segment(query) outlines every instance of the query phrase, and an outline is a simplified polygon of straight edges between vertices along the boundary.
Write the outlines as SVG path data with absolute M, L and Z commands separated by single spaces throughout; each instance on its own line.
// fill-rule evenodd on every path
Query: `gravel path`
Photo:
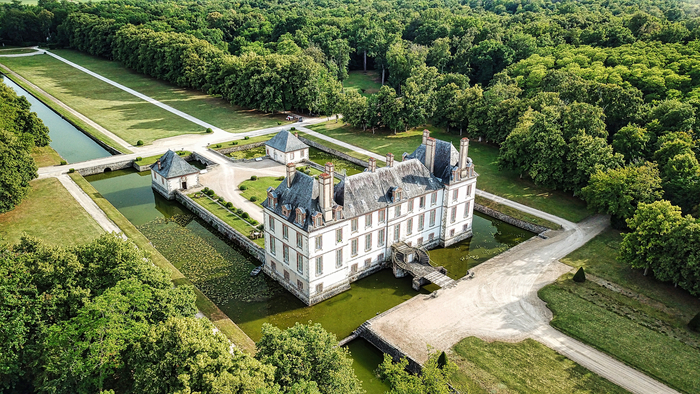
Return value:
M 114 232 L 121 235 L 125 240 L 126 237 L 118 226 L 107 217 L 106 215 L 88 195 L 67 175 L 62 175 L 57 178 L 66 189 L 85 210 L 89 214 L 93 217 L 96 222 L 108 233 Z

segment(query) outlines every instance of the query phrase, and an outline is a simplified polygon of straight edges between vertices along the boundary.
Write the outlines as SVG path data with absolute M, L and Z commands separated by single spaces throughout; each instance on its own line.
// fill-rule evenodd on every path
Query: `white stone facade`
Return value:
M 309 147 L 298 150 L 289 152 L 284 152 L 276 149 L 266 145 L 266 154 L 273 160 L 283 164 L 293 163 L 297 163 L 309 158 Z

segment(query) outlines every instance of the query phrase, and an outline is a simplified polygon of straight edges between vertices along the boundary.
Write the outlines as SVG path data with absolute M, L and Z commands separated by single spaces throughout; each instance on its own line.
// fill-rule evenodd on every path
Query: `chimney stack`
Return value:
M 468 157 L 469 139 L 467 138 L 463 138 L 460 140 L 459 161 L 459 167 L 460 177 L 466 177 L 465 170 L 467 166 Z
M 424 129 L 423 134 L 422 140 L 422 144 L 425 145 L 427 144 L 427 140 L 430 136 L 430 132 L 428 129 Z
M 298 131 L 295 131 L 294 135 L 297 139 L 299 136 L 299 135 Z
M 368 163 L 369 164 L 368 168 L 369 172 L 375 172 L 377 167 L 376 166 L 376 159 L 372 157 L 370 157 Z
M 288 163 L 286 166 L 286 170 L 287 178 L 286 176 L 287 182 L 287 187 L 290 188 L 294 179 L 296 172 L 296 168 L 294 163 Z
M 386 156 L 386 166 L 389 167 L 393 167 L 394 163 L 394 155 L 391 153 L 387 153 Z
M 334 164 L 330 162 L 326 162 L 328 163 L 325 163 L 325 172 L 329 174 L 332 180 L 333 180 L 334 176 Z
M 425 164 L 431 173 L 434 173 L 434 168 L 436 149 L 436 141 L 433 137 L 428 137 L 426 141 Z
M 319 178 L 321 186 L 320 201 L 320 205 L 323 215 L 324 221 L 329 222 L 333 219 L 332 205 L 333 201 L 333 179 L 330 174 L 323 172 L 325 173 L 320 174 Z
M 157 163 L 158 165 L 158 169 L 160 170 L 162 169 L 161 164 L 160 158 Z

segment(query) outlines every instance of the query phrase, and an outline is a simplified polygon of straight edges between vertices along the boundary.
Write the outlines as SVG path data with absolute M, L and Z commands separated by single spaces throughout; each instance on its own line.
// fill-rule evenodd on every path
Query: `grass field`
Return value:
M 282 181 L 277 178 L 279 177 L 260 177 L 256 180 L 247 180 L 241 183 L 238 187 L 245 186 L 247 187 L 247 190 L 241 191 L 241 196 L 249 200 L 253 196 L 257 196 L 257 199 L 254 203 L 262 207 L 262 203 L 267 197 L 267 189 L 270 187 L 276 188 Z
M 31 190 L 26 199 L 11 211 L 0 214 L 0 234 L 5 242 L 16 243 L 20 238 L 23 232 L 42 239 L 54 245 L 71 245 L 84 243 L 97 238 L 104 232 L 98 224 L 79 204 L 57 179 L 53 178 L 39 179 L 30 182 Z
M 285 120 L 285 114 L 265 114 L 258 111 L 244 109 L 232 105 L 225 100 L 207 95 L 199 91 L 183 89 L 129 70 L 117 62 L 95 57 L 72 50 L 55 50 L 54 53 L 116 82 L 128 87 L 186 113 L 227 131 L 232 132 L 242 132 L 276 126 L 277 122 L 292 123 Z
M 663 382 L 674 388 L 688 393 L 697 392 L 700 375 L 700 335 L 673 324 L 673 318 L 658 310 L 633 299 L 607 289 L 589 281 L 580 284 L 572 281 L 571 274 L 562 277 L 559 281 L 540 290 L 539 295 L 555 315 L 550 325 L 571 336 L 595 347 Z
M 255 352 L 255 343 L 234 323 L 186 277 L 164 257 L 163 257 L 145 236 L 85 179 L 79 173 L 72 173 L 71 177 L 91 198 L 122 231 L 127 237 L 143 250 L 155 265 L 169 272 L 174 285 L 189 285 L 193 287 L 197 297 L 196 305 L 198 309 L 214 323 L 235 345 L 251 354 Z
M 266 155 L 266 146 L 261 146 L 250 149 L 232 152 L 226 155 L 234 159 L 250 159 L 258 157 L 262 157 Z
M 480 176 L 477 181 L 477 188 L 492 193 L 572 221 L 577 222 L 592 214 L 586 207 L 585 203 L 581 200 L 568 194 L 539 187 L 526 180 L 520 179 L 516 172 L 499 170 L 497 166 L 498 148 L 489 145 L 472 142 L 469 148 L 469 156 L 473 159 L 476 171 Z M 421 144 L 423 128 L 411 130 L 394 134 L 382 130 L 373 134 L 369 131 L 364 132 L 360 129 L 345 126 L 340 122 L 331 121 L 308 127 L 313 130 L 373 152 L 383 155 L 390 151 L 399 160 L 404 152 L 411 153 Z M 446 133 L 434 127 L 428 127 L 433 137 L 452 142 L 458 149 L 460 136 Z
M 559 229 L 562 227 L 557 224 L 533 215 L 520 211 L 516 209 L 493 201 L 476 195 L 475 198 L 475 203 L 502 213 L 523 221 L 552 229 Z
M 206 197 L 199 197 L 197 198 L 190 195 L 193 201 L 194 201 L 205 209 L 210 212 L 223 221 L 245 236 L 250 234 L 251 230 L 255 230 L 255 226 L 248 223 L 237 215 L 224 208 L 216 202 Z M 264 238 L 259 238 L 252 241 L 264 248 Z
M 377 93 L 381 87 L 381 74 L 375 70 L 369 70 L 366 72 L 359 70 L 357 71 L 350 71 L 347 79 L 343 81 L 343 86 L 346 91 L 354 90 L 366 96 L 368 95 Z
M 302 132 L 300 132 L 299 136 L 307 139 L 321 144 L 327 147 L 344 153 L 352 157 L 365 161 L 369 161 L 369 156 L 365 155 L 330 142 Z M 308 128 L 318 131 L 317 126 L 311 126 Z M 379 167 L 383 166 L 383 162 L 378 162 L 377 165 Z M 336 138 L 336 135 L 330 132 L 329 136 Z M 335 128 L 328 126 L 329 129 L 332 130 Z M 325 126 L 329 123 L 324 123 Z M 341 140 L 343 138 L 337 138 Z
M 36 50 L 34 49 L 25 48 L 7 49 L 1 49 L 0 47 L 0 56 L 3 55 L 22 54 L 36 52 Z
M 58 153 L 48 145 L 44 147 L 36 147 L 32 148 L 31 154 L 37 164 L 38 167 L 44 167 L 58 165 L 60 164 L 62 159 Z
M 450 359 L 458 365 L 460 372 L 451 379 L 456 385 L 467 386 L 469 394 L 488 393 L 532 393 L 555 394 L 586 393 L 626 393 L 628 392 L 532 339 L 517 343 L 493 342 L 489 343 L 474 337 L 467 337 L 453 347 Z
M 258 142 L 267 141 L 272 138 L 276 134 L 272 133 L 268 134 L 247 138 L 249 139 L 240 139 L 226 142 L 217 144 L 209 147 L 213 149 L 218 150 L 228 148 L 235 146 L 243 146 L 256 143 Z

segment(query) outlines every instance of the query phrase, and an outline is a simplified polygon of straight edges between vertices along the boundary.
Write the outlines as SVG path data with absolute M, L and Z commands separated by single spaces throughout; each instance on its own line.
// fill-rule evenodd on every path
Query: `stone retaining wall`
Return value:
M 421 364 L 414 360 L 399 348 L 383 338 L 383 337 L 372 330 L 371 324 L 371 320 L 361 325 L 355 332 L 358 336 L 366 340 L 382 352 L 391 356 L 395 363 L 405 357 L 408 361 L 407 370 L 416 374 L 421 372 L 422 368 Z M 378 315 L 382 316 L 383 314 Z
M 225 148 L 217 149 L 216 151 L 224 155 L 228 154 L 229 153 L 247 150 L 259 147 L 264 145 L 267 141 L 259 141 L 261 142 L 250 143 L 252 144 L 237 145 Z
M 77 172 L 84 176 L 92 175 L 102 173 L 107 169 L 114 171 L 133 167 L 134 163 L 134 159 L 129 159 L 125 160 L 111 163 L 76 169 L 76 173 Z
M 350 156 L 345 153 L 339 151 L 325 146 L 319 143 L 310 140 L 300 136 L 299 140 L 311 147 L 315 148 L 343 159 L 363 167 L 365 168 L 369 167 L 367 162 L 354 157 Z
M 502 221 L 515 226 L 522 229 L 532 232 L 536 234 L 540 234 L 551 229 L 543 226 L 536 225 L 519 219 L 514 218 L 510 216 L 479 204 L 474 204 L 474 210 L 495 218 Z
M 215 229 L 230 240 L 233 241 L 244 249 L 259 261 L 264 264 L 265 260 L 265 250 L 253 242 L 246 236 L 235 229 L 198 204 L 180 190 L 175 192 L 175 199 L 195 214 L 208 223 Z

